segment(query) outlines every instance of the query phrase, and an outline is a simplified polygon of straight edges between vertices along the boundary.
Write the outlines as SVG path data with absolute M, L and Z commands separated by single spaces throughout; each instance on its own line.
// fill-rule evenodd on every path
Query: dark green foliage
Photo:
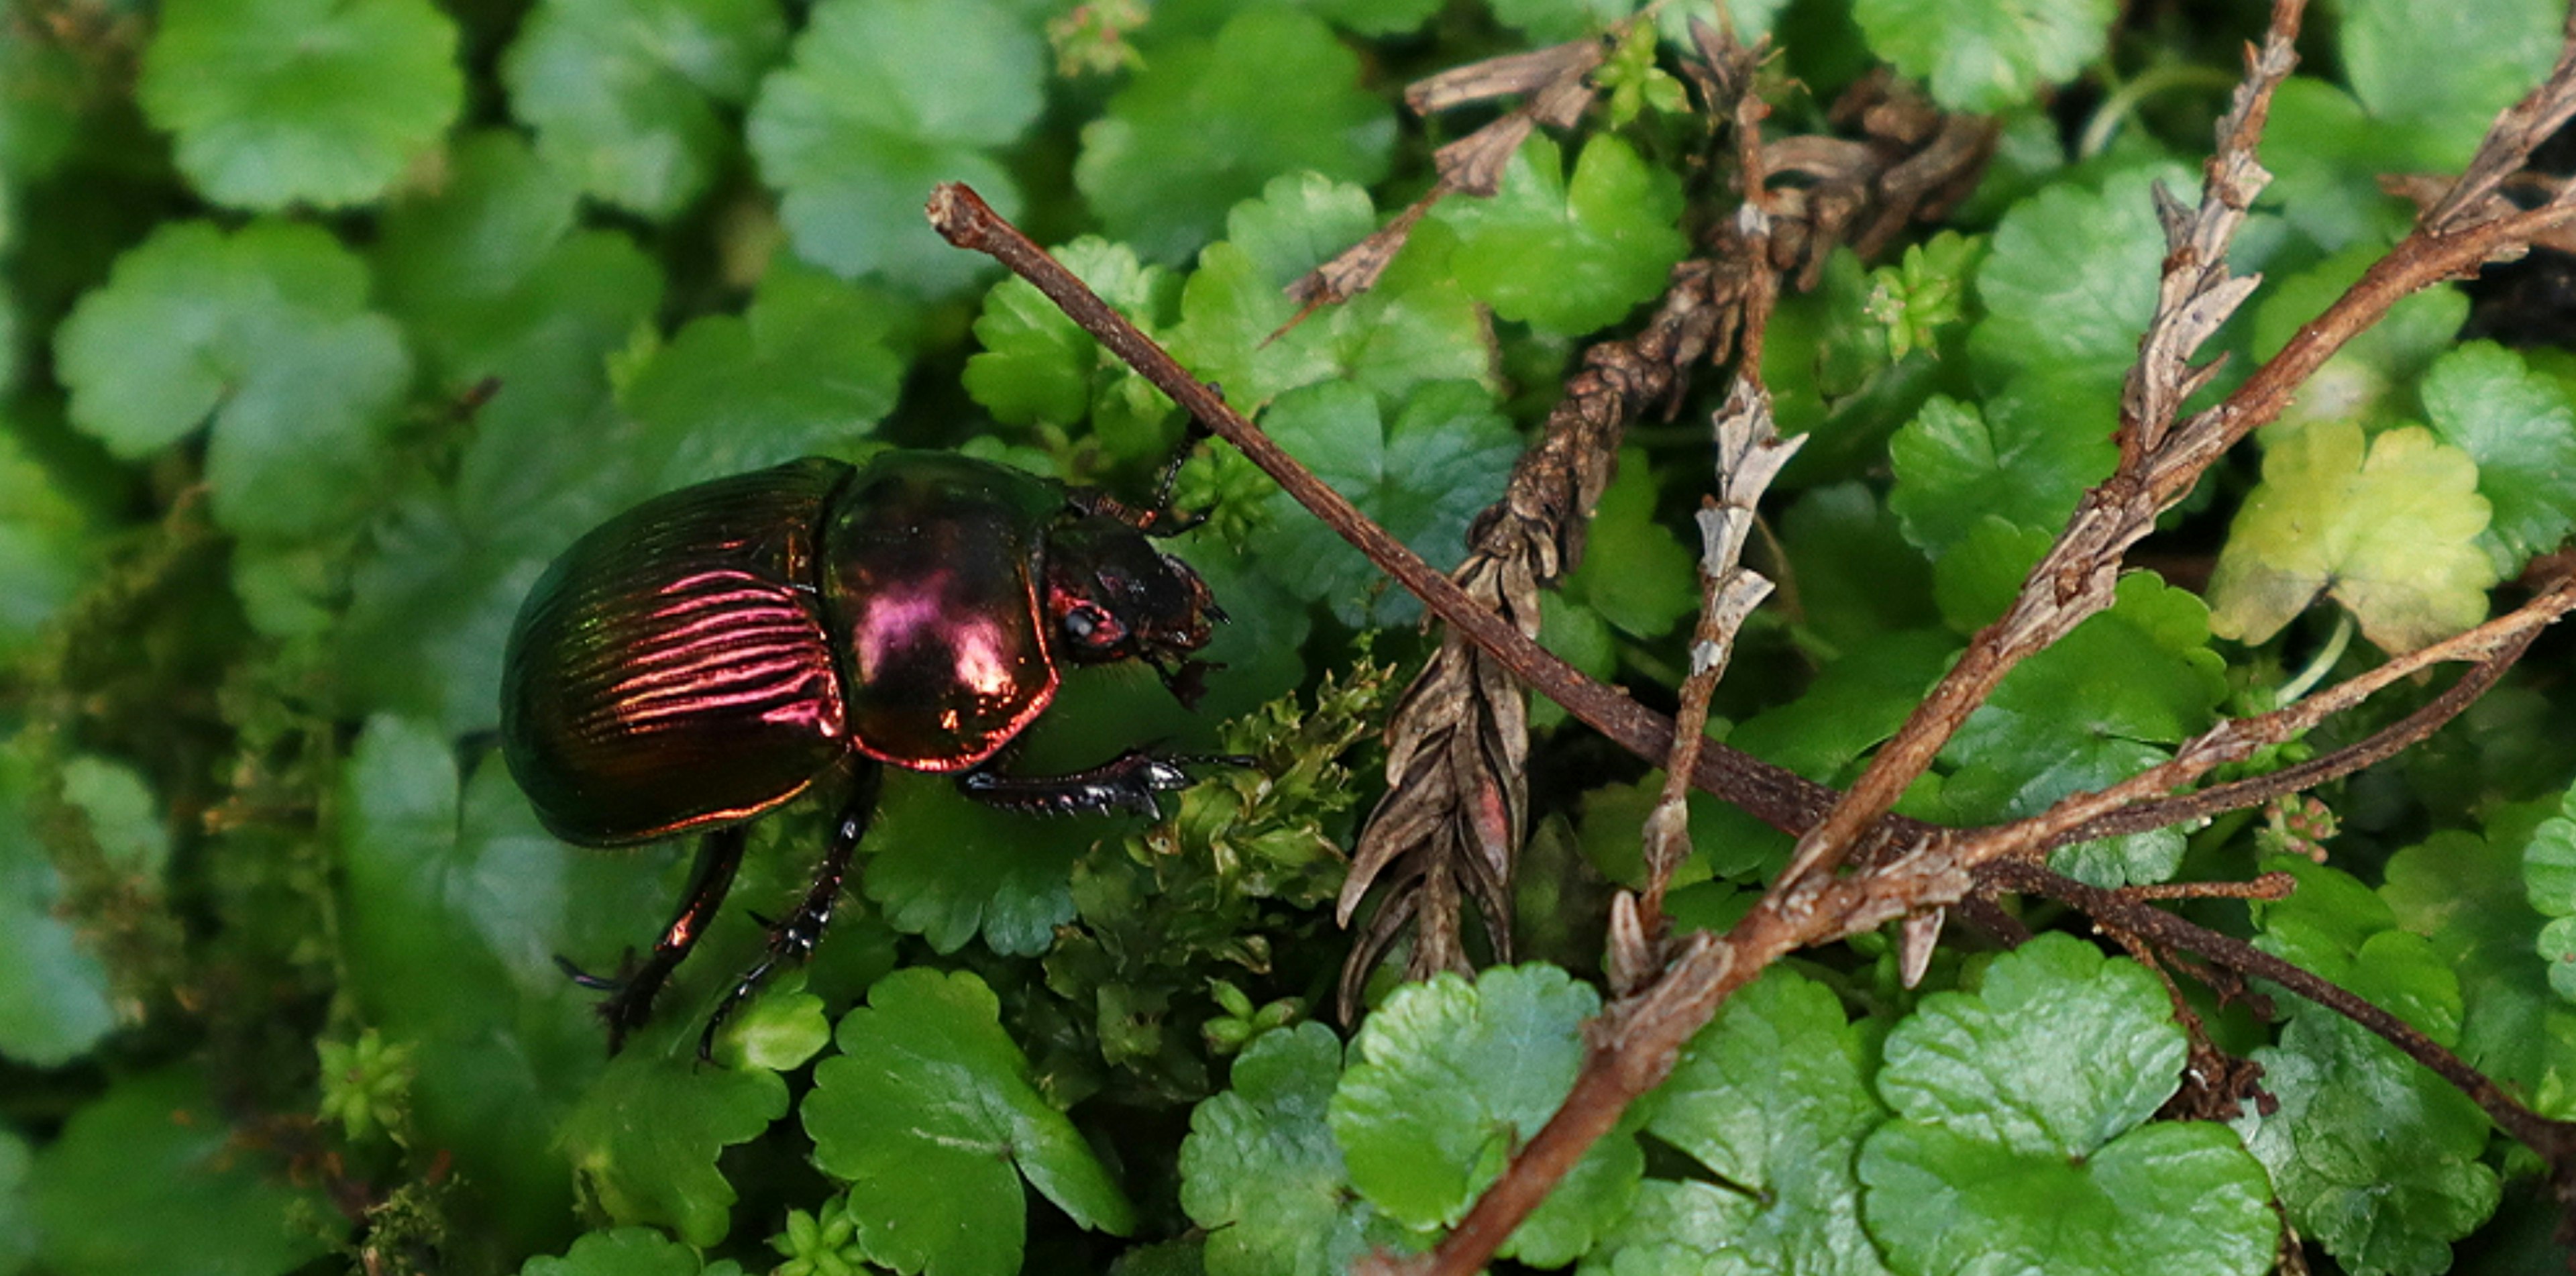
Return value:
M 1229 614 L 1195 712 L 1133 665 L 1074 671 L 1009 766 L 1069 772 L 1135 747 L 1252 757 L 1137 815 L 1043 821 L 971 804 L 941 776 L 893 773 L 828 940 L 694 1056 L 700 1024 L 805 884 L 839 780 L 760 823 L 728 906 L 619 1058 L 557 956 L 606 973 L 666 920 L 691 867 L 682 844 L 602 854 L 548 836 L 494 749 L 504 637 L 530 584 L 582 532 L 655 493 L 804 456 L 953 447 L 1146 502 L 1185 418 L 1032 288 L 939 241 L 920 213 L 932 182 L 967 180 L 1394 536 L 1445 568 L 1596 341 L 1628 337 L 1739 199 L 1684 60 L 1705 0 L 1553 0 L 167 0 L 158 6 L 25 0 L 0 27 L 0 1275 L 339 1272 L 1307 1276 L 1434 1244 L 1564 1099 L 1585 1056 L 1604 900 L 1645 881 L 1638 834 L 1662 776 L 1536 705 L 1521 963 L 1401 988 L 1381 975 L 1357 1024 L 1327 1020 L 1348 938 L 1333 915 L 1359 825 L 1384 789 L 1380 732 L 1425 648 L 1418 605 L 1228 448 L 1205 447 L 1177 484 L 1206 525 L 1173 540 Z M 2265 1068 L 2234 1121 L 2180 1120 L 2188 1039 L 2157 976 L 2060 911 L 2007 901 L 2041 937 L 2009 954 L 1962 926 L 1914 990 L 1880 934 L 1798 954 L 1747 984 L 1503 1251 L 1521 1267 L 1641 1273 L 2260 1273 L 2288 1223 L 2316 1272 L 2427 1274 L 2537 1232 L 2538 1164 L 2446 1083 L 2352 1023 L 2272 988 L 2213 1010 L 2187 967 L 2166 964 L 2222 1049 Z M 1784 432 L 1807 436 L 1746 556 L 1780 588 L 1741 634 L 1711 732 L 1813 780 L 1847 785 L 2021 581 L 2117 454 L 2120 391 L 2158 297 L 2157 182 L 2187 203 L 2258 5 L 1727 0 L 1739 36 L 1768 36 L 1766 137 L 1851 136 L 1829 103 L 1878 66 L 1998 122 L 1998 152 L 1975 196 L 1866 259 L 1838 246 L 1778 302 L 1762 363 Z M 2576 362 L 2492 318 L 2464 345 L 2471 293 L 2445 285 L 2411 298 L 2339 353 L 2132 558 L 2115 605 L 2006 678 L 1901 808 L 1940 823 L 2009 820 L 2165 760 L 2192 735 L 2486 618 L 2576 525 Z M 2104 887 L 2290 873 L 2288 899 L 2179 905 L 2396 1013 L 2544 1114 L 2576 1118 L 2576 696 L 2556 637 L 2485 701 L 2413 753 L 2280 808 L 2062 849 L 2053 865 Z M 2552 0 L 2345 0 L 2312 20 L 2260 154 L 2275 172 L 2230 260 L 2265 284 L 2214 342 L 2224 391 L 2363 275 L 2410 222 L 2380 174 L 2451 171 L 2558 48 Z M 1543 598 L 1546 643 L 1661 707 L 1689 668 L 1708 419 L 1730 378 L 1704 370 L 1630 429 L 1576 565 Z M 1593 109 L 1496 153 L 1498 193 L 1444 196 L 1354 296 L 1312 307 L 1290 289 L 1412 208 L 1486 107 L 1417 121 L 1401 93 L 1418 76 L 1609 32 Z M 1703 795 L 1669 909 L 1683 931 L 1740 918 L 1787 855 L 1786 837 Z M 2246 775 L 2342 747 L 2436 694 L 2438 677 L 2254 760 Z

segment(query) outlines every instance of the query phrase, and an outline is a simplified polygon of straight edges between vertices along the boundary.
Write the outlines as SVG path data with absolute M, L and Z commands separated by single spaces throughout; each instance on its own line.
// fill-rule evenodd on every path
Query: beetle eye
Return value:
M 1115 615 L 1097 604 L 1085 601 L 1076 603 L 1066 609 L 1061 622 L 1065 634 L 1078 645 L 1090 650 L 1105 651 L 1118 647 L 1128 638 L 1126 628 Z

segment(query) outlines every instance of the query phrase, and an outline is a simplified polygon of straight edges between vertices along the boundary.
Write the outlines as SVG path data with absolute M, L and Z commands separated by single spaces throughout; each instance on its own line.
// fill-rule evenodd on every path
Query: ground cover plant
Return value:
M 1979 0 L 346 0 L 16 0 L 0 50 L 0 1272 L 1057 1272 L 2527 1273 L 2560 1267 L 2576 1142 L 2576 702 L 2558 618 L 2576 605 L 2576 361 L 2564 349 L 2576 64 L 2546 0 L 1989 4 Z M 754 825 L 743 880 L 651 1024 L 616 1055 L 559 958 L 608 969 L 666 918 L 691 869 L 684 843 L 599 853 L 548 836 L 497 756 L 502 646 L 521 597 L 574 536 L 651 494 L 801 456 L 949 447 L 1144 498 L 1193 422 L 1212 432 L 1177 484 L 1204 523 L 1174 542 L 1230 614 L 1194 712 L 1139 668 L 1077 671 L 1025 747 L 1030 770 L 1083 766 L 1137 743 L 1252 757 L 1140 816 L 1042 821 L 973 806 L 938 777 L 893 773 L 830 938 L 696 1055 L 698 1028 L 803 884 L 830 809 L 809 799 Z

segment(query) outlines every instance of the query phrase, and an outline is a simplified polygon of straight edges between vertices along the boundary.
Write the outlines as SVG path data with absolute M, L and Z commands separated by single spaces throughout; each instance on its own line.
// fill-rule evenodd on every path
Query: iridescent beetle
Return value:
M 826 925 L 877 798 L 881 763 L 955 776 L 963 792 L 994 805 L 1046 812 L 1158 808 L 1154 794 L 1186 786 L 1189 763 L 1245 760 L 1156 756 L 1134 749 L 1090 771 L 1046 778 L 1001 775 L 994 760 L 1055 698 L 1061 665 L 1143 659 L 1185 705 L 1195 701 L 1211 621 L 1224 619 L 1199 576 L 1147 540 L 1176 530 L 1163 507 L 1137 515 L 1093 489 L 1070 488 L 1003 465 L 946 453 L 896 450 L 858 467 L 818 458 L 690 487 L 649 500 L 587 533 L 550 566 L 520 609 L 506 652 L 501 712 L 506 761 L 548 829 L 574 844 L 617 847 L 700 831 L 703 843 L 690 889 L 645 962 L 613 979 L 591 976 L 558 959 L 579 983 L 611 993 L 601 1007 L 615 1051 L 720 908 L 746 845 L 746 823 L 838 773 L 851 784 L 803 902 L 770 930 L 768 949 L 713 1012 L 699 1043 L 704 1058 L 722 1021 L 780 965 L 808 957 Z

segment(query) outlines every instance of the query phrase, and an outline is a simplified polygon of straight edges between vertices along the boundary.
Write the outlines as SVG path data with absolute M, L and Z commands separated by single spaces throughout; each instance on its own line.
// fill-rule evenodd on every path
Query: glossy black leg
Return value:
M 722 905 L 741 862 L 747 838 L 746 828 L 736 825 L 709 832 L 702 839 L 690 886 L 678 911 L 658 938 L 650 957 L 638 968 L 622 969 L 614 979 L 588 974 L 559 955 L 555 962 L 582 987 L 611 993 L 597 1008 L 609 1029 L 609 1053 L 617 1053 L 628 1034 L 647 1022 L 652 1002 L 679 964 L 686 958 Z
M 1223 755 L 1182 755 L 1158 756 L 1142 750 L 1130 750 L 1102 765 L 1066 775 L 1035 777 L 1008 776 L 984 767 L 961 774 L 956 781 L 960 790 L 973 799 L 997 807 L 1040 814 L 1070 814 L 1124 809 L 1158 819 L 1162 812 L 1154 794 L 1186 788 L 1193 782 L 1185 767 L 1207 765 L 1252 767 L 1254 758 Z
M 816 869 L 806 896 L 786 919 L 771 926 L 765 955 L 743 974 L 708 1019 L 699 1042 L 698 1057 L 702 1063 L 711 1059 L 713 1042 L 721 1026 L 782 965 L 801 964 L 811 956 L 829 922 L 839 896 L 853 854 L 870 821 L 881 788 L 882 768 L 874 763 L 861 763 L 851 790 L 834 824 L 830 843 Z

